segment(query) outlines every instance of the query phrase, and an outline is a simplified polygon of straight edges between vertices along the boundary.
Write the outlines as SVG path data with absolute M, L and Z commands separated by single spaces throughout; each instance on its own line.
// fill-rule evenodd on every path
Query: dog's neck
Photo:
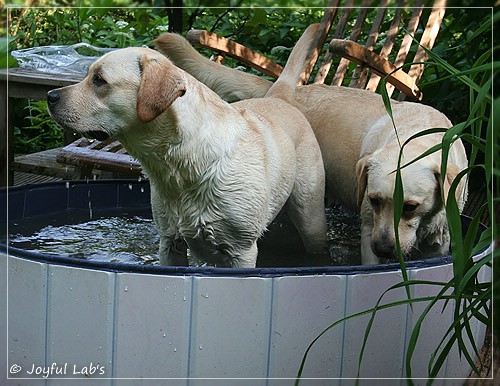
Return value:
M 231 152 L 242 134 L 244 125 L 243 119 L 237 109 L 220 99 L 215 93 L 205 86 L 197 82 L 189 82 L 186 93 L 175 100 L 168 110 L 151 122 L 143 126 L 141 130 L 133 129 L 119 139 L 130 154 L 139 160 L 144 170 L 151 180 L 170 181 L 178 185 L 180 189 L 198 181 L 212 166 Z

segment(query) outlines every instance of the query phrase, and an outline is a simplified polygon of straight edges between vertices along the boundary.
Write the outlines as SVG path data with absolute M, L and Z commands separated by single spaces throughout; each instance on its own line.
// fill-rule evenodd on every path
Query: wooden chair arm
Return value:
M 417 86 L 413 78 L 390 62 L 376 53 L 367 49 L 354 41 L 339 39 L 333 39 L 329 46 L 329 51 L 334 55 L 344 57 L 358 64 L 368 68 L 374 73 L 384 78 L 386 77 L 387 81 L 395 86 L 399 90 L 411 98 L 418 101 L 422 100 L 423 95 Z
M 333 39 L 330 44 L 329 49 L 332 54 L 343 57 L 359 64 L 367 68 L 372 72 L 384 78 L 411 99 L 419 101 L 423 99 L 423 95 L 416 84 L 414 79 L 406 73 L 400 69 L 399 70 L 390 62 L 376 53 L 367 49 L 354 41 L 339 39 Z M 193 45 L 197 45 L 206 48 L 208 48 L 220 54 L 234 58 L 242 62 L 246 65 L 276 79 L 280 75 L 283 68 L 264 56 L 238 43 L 205 30 L 190 30 L 186 36 L 187 40 Z
M 188 32 L 186 36 L 187 40 L 193 45 L 197 45 L 211 49 L 223 55 L 226 55 L 236 59 L 242 62 L 246 65 L 259 71 L 264 74 L 274 78 L 278 78 L 282 71 L 283 67 L 262 55 L 242 45 L 213 33 L 203 30 L 197 30 L 193 29 Z

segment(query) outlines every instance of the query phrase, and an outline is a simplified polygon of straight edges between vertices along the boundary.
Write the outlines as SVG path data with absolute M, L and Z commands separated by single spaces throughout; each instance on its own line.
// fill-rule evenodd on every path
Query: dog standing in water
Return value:
M 395 238 L 392 193 L 394 189 L 394 174 L 400 149 L 396 139 L 393 123 L 387 113 L 380 95 L 364 90 L 346 87 L 313 84 L 298 87 L 290 97 L 290 101 L 302 112 L 311 125 L 321 149 L 326 175 L 326 194 L 329 202 L 337 202 L 354 211 L 360 211 L 362 219 L 362 263 L 375 265 L 381 259 L 395 259 Z M 438 256 L 447 254 L 449 249 L 449 235 L 443 199 L 447 199 L 449 186 L 459 172 L 469 166 L 462 142 L 458 140 L 454 142 L 449 154 L 446 176 L 440 175 L 441 152 L 437 152 L 402 170 L 405 207 L 399 230 L 400 243 L 404 254 L 409 258 Z M 257 76 L 229 68 L 211 61 L 200 54 L 180 35 L 165 33 L 155 40 L 155 46 L 178 66 L 184 69 L 213 90 L 224 99 L 233 101 L 242 99 L 263 97 L 273 83 Z M 421 131 L 432 128 L 448 128 L 453 126 L 446 116 L 432 107 L 417 103 L 391 101 L 394 123 L 401 141 Z M 405 146 L 403 165 L 431 147 L 441 142 L 443 133 L 419 137 Z M 467 196 L 467 184 L 462 180 L 456 191 L 456 200 L 461 211 Z
M 184 239 L 194 257 L 215 265 L 227 267 L 255 267 L 257 256 L 257 241 L 280 210 L 284 207 L 297 229 L 309 254 L 326 254 L 326 224 L 324 208 L 324 168 L 319 146 L 308 122 L 302 113 L 290 104 L 309 48 L 309 37 L 319 25 L 311 25 L 294 49 L 280 79 L 260 98 L 229 104 L 206 86 L 175 65 L 161 53 L 147 48 L 127 48 L 108 53 L 92 64 L 85 79 L 77 84 L 50 91 L 48 95 L 49 112 L 62 127 L 75 130 L 85 136 L 101 140 L 111 137 L 117 138 L 132 156 L 138 159 L 151 182 L 151 200 L 154 219 L 160 234 L 160 264 L 165 265 L 188 265 L 186 253 L 175 241 L 179 237 Z

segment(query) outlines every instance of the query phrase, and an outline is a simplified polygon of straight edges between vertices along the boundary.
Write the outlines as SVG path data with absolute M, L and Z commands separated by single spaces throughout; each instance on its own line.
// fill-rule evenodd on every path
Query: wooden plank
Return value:
M 52 177 L 64 179 L 72 179 L 75 175 L 75 170 L 74 166 L 60 163 L 56 160 L 58 153 L 59 155 L 60 148 L 52 149 L 39 152 L 15 157 L 14 161 L 10 165 L 10 169 L 14 171 L 51 176 Z
M 342 9 L 342 13 L 340 18 L 334 31 L 333 38 L 339 38 L 344 36 L 344 30 L 349 18 L 350 13 L 352 9 L 354 2 L 353 0 L 348 0 L 345 5 Z M 328 49 L 324 56 L 323 60 L 317 73 L 314 82 L 316 84 L 323 84 L 327 76 L 333 62 L 333 56 Z
M 258 53 L 244 46 L 226 38 L 217 35 L 204 30 L 191 30 L 187 33 L 186 37 L 189 42 L 194 45 L 199 45 L 213 50 L 224 55 L 227 55 L 241 61 L 246 65 L 255 69 L 256 69 L 266 75 L 276 78 L 278 78 L 283 68 L 269 59 Z
M 384 18 L 386 11 L 388 0 L 382 0 L 380 6 L 380 7 L 374 20 L 367 39 L 364 46 L 367 50 L 373 51 L 374 46 L 377 40 L 379 34 L 379 30 Z M 368 74 L 368 69 L 362 66 L 358 65 L 354 71 L 350 81 L 349 87 L 365 88 Z
M 117 298 L 115 314 L 116 318 L 115 325 L 116 326 L 114 356 L 114 377 L 127 378 L 186 378 L 188 374 L 189 340 L 192 277 L 183 276 L 175 277 L 142 274 L 120 273 L 117 277 Z M 184 380 L 178 384 L 187 384 Z
M 413 64 L 408 72 L 409 76 L 413 78 L 416 83 L 420 80 L 424 70 L 424 66 L 423 62 L 427 61 L 428 56 L 424 49 L 420 46 L 426 47 L 428 49 L 432 49 L 436 38 L 439 31 L 442 20 L 443 20 L 446 8 L 446 0 L 437 0 L 434 4 L 433 9 L 426 25 L 424 32 L 420 41 L 420 45 L 417 49 L 413 62 L 421 64 Z
M 308 56 L 304 65 L 304 68 L 300 78 L 299 84 L 307 84 L 308 81 L 321 52 L 326 38 L 329 32 L 333 22 L 336 13 L 339 0 L 331 0 L 328 6 L 325 10 L 325 13 L 320 23 L 320 27 L 315 38 L 314 46 Z
M 120 142 L 115 140 L 116 141 L 112 141 L 108 144 L 104 146 L 101 150 L 103 151 L 114 152 L 118 152 L 124 149 L 121 143 Z
M 0 69 L 0 80 L 7 80 L 10 82 L 14 82 L 27 83 L 33 85 L 47 85 L 55 87 L 61 87 L 77 83 L 83 79 L 84 75 L 66 75 L 56 74 L 34 70 L 34 69 L 21 68 L 17 67 L 17 68 Z
M 334 55 L 338 55 L 360 64 L 362 64 L 370 68 L 371 71 L 383 77 L 389 74 L 391 75 L 386 79 L 389 83 L 393 84 L 400 90 L 417 101 L 422 99 L 422 94 L 410 76 L 401 70 L 397 70 L 394 65 L 374 52 L 367 50 L 363 47 L 355 42 L 347 40 L 333 39 L 330 45 L 330 49 Z
M 140 175 L 142 169 L 138 161 L 129 155 L 127 154 L 117 153 L 98 150 L 92 150 L 92 148 L 79 146 L 71 144 L 59 150 L 57 157 L 57 161 L 61 163 L 79 166 L 91 167 L 96 169 L 136 176 Z
M 28 173 L 20 172 L 14 172 L 14 186 L 43 183 L 48 182 L 60 181 L 62 179 L 60 178 L 47 176 Z
M 352 41 L 357 41 L 360 34 L 368 12 L 369 8 L 368 8 L 371 4 L 371 0 L 363 0 L 363 1 L 359 10 L 359 14 L 357 18 L 354 26 L 349 38 Z M 348 68 L 349 63 L 349 59 L 345 57 L 342 57 L 338 66 L 331 84 L 334 85 L 340 86 L 343 81 Z
M 403 39 L 395 60 L 394 65 L 398 68 L 402 67 L 406 61 L 407 56 L 410 50 L 412 43 L 419 24 L 423 9 L 422 0 L 418 0 L 416 4 L 410 20 L 407 27 L 407 31 Z M 390 96 L 394 90 L 394 85 L 387 84 L 387 90 Z M 399 98 L 400 100 L 404 99 L 405 94 L 400 94 Z
M 392 21 L 384 44 L 379 54 L 383 58 L 388 60 L 396 39 L 399 28 L 401 21 L 401 12 L 403 8 L 404 4 L 404 0 L 398 0 L 398 7 L 396 8 L 394 16 Z M 370 91 L 375 92 L 380 81 L 381 77 L 376 74 L 371 74 L 370 78 L 365 88 L 366 90 Z M 391 84 L 391 90 L 388 89 L 388 95 L 391 96 L 394 88 Z
M 83 79 L 83 76 L 68 76 L 58 75 L 32 70 L 20 68 L 13 68 L 9 69 L 0 69 L 0 82 L 8 84 L 8 93 L 9 97 L 22 98 L 26 98 L 42 100 L 46 99 L 47 92 L 52 89 L 71 85 L 77 83 Z

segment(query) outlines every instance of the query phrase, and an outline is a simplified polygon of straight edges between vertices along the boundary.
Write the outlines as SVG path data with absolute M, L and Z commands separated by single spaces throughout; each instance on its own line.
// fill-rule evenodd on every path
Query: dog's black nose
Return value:
M 47 100 L 49 104 L 54 104 L 58 102 L 60 98 L 60 94 L 59 94 L 58 90 L 50 90 L 47 94 Z
M 378 257 L 383 258 L 391 259 L 394 258 L 395 254 L 395 245 L 392 243 L 386 240 L 379 240 L 375 242 L 374 242 L 372 247 L 373 251 Z

